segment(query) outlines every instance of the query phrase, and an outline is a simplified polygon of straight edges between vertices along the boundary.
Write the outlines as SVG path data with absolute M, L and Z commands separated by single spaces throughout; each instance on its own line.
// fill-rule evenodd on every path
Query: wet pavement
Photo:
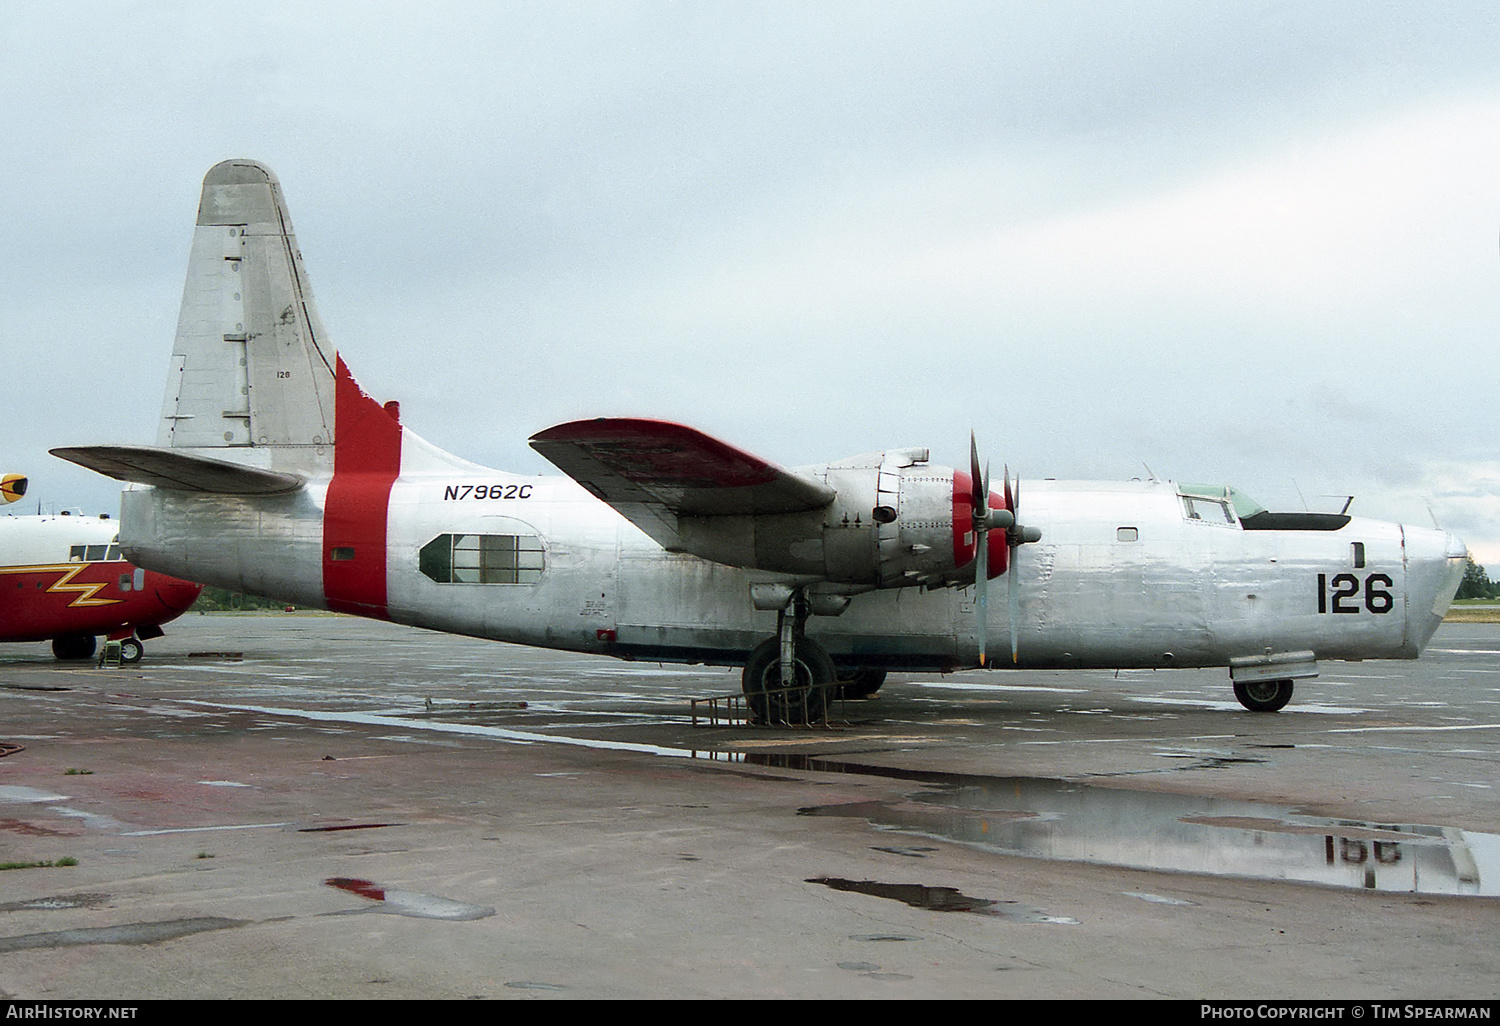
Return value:
M 523 649 L 327 615 L 187 616 L 134 667 L 56 664 L 42 645 L 0 649 L 0 865 L 0 876 L 0 998 L 871 996 L 876 997 L 1495 998 L 1500 943 L 1500 625 L 1446 624 L 1421 662 L 1331 665 L 1278 715 L 1242 712 L 1222 671 L 897 674 L 873 701 L 844 703 L 830 727 L 798 730 L 692 725 L 689 700 L 737 691 L 735 671 L 621 662 Z

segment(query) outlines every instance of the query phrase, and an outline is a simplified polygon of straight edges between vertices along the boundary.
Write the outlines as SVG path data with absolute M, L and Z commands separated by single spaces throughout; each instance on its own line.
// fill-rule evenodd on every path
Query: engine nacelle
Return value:
M 791 514 L 750 516 L 680 517 L 678 526 L 684 549 L 714 561 L 736 566 L 817 578 L 859 590 L 913 586 L 940 587 L 973 583 L 976 542 L 972 526 L 973 482 L 967 472 L 929 464 L 927 449 L 896 449 L 795 470 L 795 474 L 822 482 L 837 493 L 835 499 L 821 510 Z M 1006 572 L 1008 552 L 1004 530 L 989 531 L 988 575 L 993 578 Z M 1003 501 L 991 492 L 989 508 L 1002 508 Z

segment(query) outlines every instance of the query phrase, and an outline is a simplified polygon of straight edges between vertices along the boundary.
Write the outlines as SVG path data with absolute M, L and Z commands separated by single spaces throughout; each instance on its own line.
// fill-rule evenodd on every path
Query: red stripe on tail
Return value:
M 401 427 L 394 415 L 361 390 L 338 356 L 335 396 L 335 438 L 334 473 L 327 492 L 323 526 L 323 590 L 329 610 L 387 619 L 387 525 L 390 491 L 400 471 Z

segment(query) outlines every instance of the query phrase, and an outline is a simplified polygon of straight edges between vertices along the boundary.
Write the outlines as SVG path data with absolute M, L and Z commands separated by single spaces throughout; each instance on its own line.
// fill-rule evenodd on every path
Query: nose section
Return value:
M 1408 640 L 1419 650 L 1426 645 L 1442 621 L 1464 576 L 1469 554 L 1465 543 L 1451 532 L 1420 528 L 1403 525 L 1403 541 L 1407 563 L 1408 599 Z
M 165 622 L 175 618 L 188 609 L 196 600 L 202 589 L 201 585 L 177 579 L 166 575 L 148 572 L 148 585 L 154 588 L 154 593 L 168 614 L 159 622 Z

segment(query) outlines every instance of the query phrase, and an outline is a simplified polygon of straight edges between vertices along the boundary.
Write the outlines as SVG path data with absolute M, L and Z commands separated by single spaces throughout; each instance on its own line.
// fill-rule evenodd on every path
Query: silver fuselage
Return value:
M 1171 482 L 1026 482 L 1028 521 L 1042 528 L 1043 540 L 1018 550 L 1018 660 L 1000 659 L 998 665 L 1037 668 L 1224 666 L 1237 659 L 1297 650 L 1321 661 L 1416 657 L 1440 622 L 1463 566 L 1464 546 L 1445 532 L 1356 518 L 1337 531 L 1250 531 L 1236 524 L 1187 519 Z M 569 479 L 508 475 L 461 463 L 408 435 L 403 465 L 428 464 L 395 480 L 387 512 L 386 617 L 398 623 L 527 645 L 655 660 L 734 664 L 776 629 L 776 612 L 754 609 L 749 586 L 779 577 L 667 551 Z M 326 606 L 322 552 L 324 478 L 286 496 L 216 497 L 135 486 L 124 494 L 121 542 L 133 561 L 155 570 L 311 606 Z M 806 630 L 841 664 L 904 669 L 947 669 L 978 665 L 973 586 L 946 588 L 891 588 L 855 595 L 843 615 L 812 617 Z M 420 571 L 419 550 L 443 535 L 520 535 L 541 539 L 541 573 L 525 583 L 439 583 Z M 991 636 L 1006 636 L 1008 611 L 1003 599 L 988 607 Z

